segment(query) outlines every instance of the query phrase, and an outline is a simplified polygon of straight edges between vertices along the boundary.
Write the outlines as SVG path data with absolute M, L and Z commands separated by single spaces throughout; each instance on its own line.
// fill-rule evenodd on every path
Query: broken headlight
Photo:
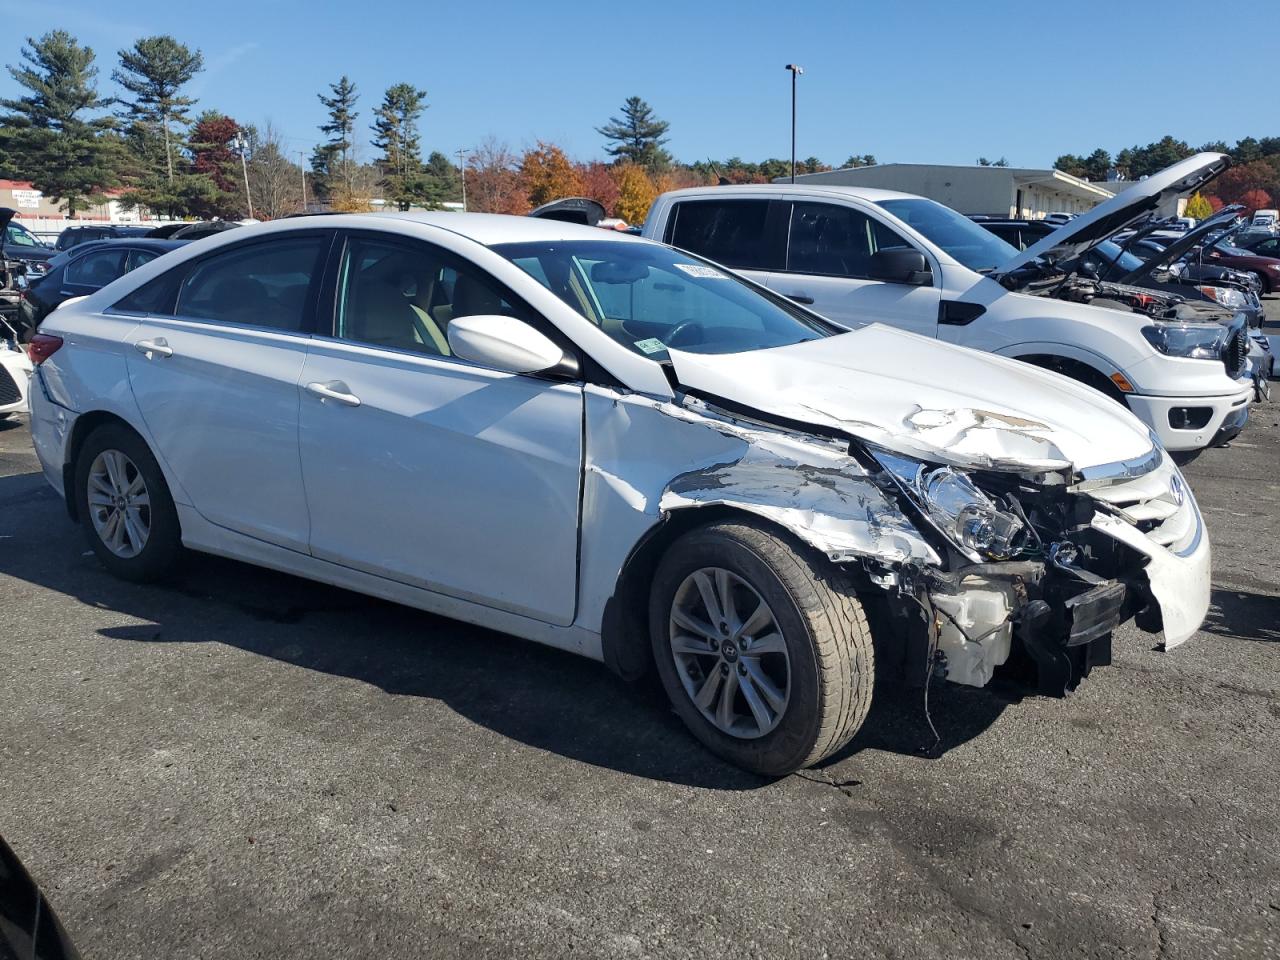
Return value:
M 1217 323 L 1202 324 L 1160 324 L 1142 327 L 1141 333 L 1159 352 L 1170 356 L 1200 359 L 1220 359 L 1223 345 L 1228 335 L 1227 328 Z
M 947 466 L 935 466 L 884 451 L 876 451 L 876 457 L 918 507 L 923 510 L 943 534 L 973 559 L 1007 559 L 1016 553 L 1025 525 L 1019 516 L 1000 507 L 963 473 Z

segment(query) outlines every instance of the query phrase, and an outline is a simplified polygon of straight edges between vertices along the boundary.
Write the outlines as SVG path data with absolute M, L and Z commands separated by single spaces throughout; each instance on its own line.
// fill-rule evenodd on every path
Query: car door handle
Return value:
M 343 381 L 336 380 L 325 382 L 311 382 L 306 385 L 306 391 L 322 399 L 330 399 L 348 406 L 357 407 L 361 405 L 361 401 L 359 397 L 350 392 L 350 388 Z
M 813 297 L 801 292 L 784 293 L 785 297 L 797 303 L 805 305 L 811 305 L 815 302 Z
M 149 359 L 156 357 L 169 357 L 173 356 L 173 350 L 161 336 L 150 340 L 139 340 L 134 343 L 135 348 Z

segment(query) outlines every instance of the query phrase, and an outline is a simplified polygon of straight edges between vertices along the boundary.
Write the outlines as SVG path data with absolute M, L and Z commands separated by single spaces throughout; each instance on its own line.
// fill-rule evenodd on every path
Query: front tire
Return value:
M 659 676 L 676 711 L 693 734 L 713 752 L 737 766 L 765 776 L 782 776 L 819 762 L 847 744 L 861 726 L 870 708 L 874 677 L 872 642 L 865 615 L 848 578 L 817 555 L 790 543 L 765 526 L 746 520 L 714 523 L 688 533 L 674 543 L 660 562 L 652 584 L 649 617 L 653 653 Z
M 135 582 L 157 581 L 172 572 L 182 553 L 179 520 L 160 467 L 144 441 L 128 427 L 112 423 L 97 428 L 86 439 L 79 452 L 75 469 L 77 512 L 84 525 L 89 544 L 104 566 L 114 575 Z

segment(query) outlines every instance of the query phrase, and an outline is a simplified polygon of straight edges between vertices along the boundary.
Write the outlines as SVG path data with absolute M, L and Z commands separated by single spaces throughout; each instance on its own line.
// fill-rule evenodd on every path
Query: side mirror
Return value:
M 463 359 L 504 372 L 521 374 L 549 372 L 561 367 L 564 372 L 576 371 L 576 362 L 549 338 L 521 320 L 503 315 L 472 315 L 452 319 L 447 326 L 447 338 L 452 353 Z
M 895 248 L 876 252 L 871 258 L 868 271 L 870 279 L 913 285 L 931 285 L 933 281 L 932 271 L 923 253 L 915 249 L 903 248 Z

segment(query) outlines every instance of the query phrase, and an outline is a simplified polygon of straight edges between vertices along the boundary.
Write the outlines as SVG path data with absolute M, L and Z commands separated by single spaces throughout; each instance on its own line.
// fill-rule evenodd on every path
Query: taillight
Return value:
M 39 365 L 53 355 L 63 344 L 63 339 L 57 336 L 40 333 L 36 333 L 32 337 L 27 348 L 29 358 L 33 364 Z

